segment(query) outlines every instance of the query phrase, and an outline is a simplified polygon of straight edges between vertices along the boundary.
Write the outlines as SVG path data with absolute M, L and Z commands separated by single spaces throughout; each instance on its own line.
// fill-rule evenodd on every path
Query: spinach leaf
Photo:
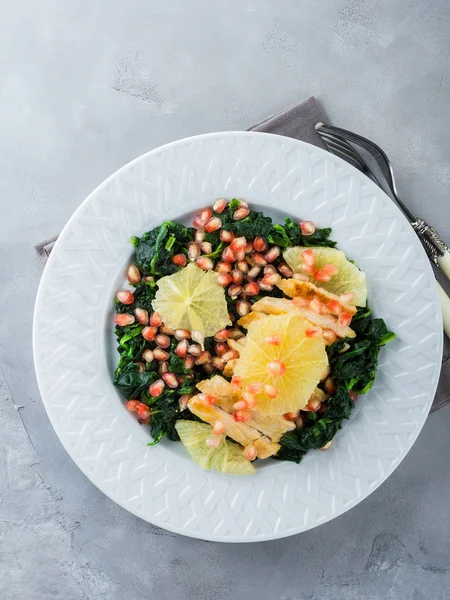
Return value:
M 316 230 L 311 236 L 304 236 L 302 233 L 298 223 L 294 223 L 290 218 L 285 218 L 285 224 L 283 225 L 277 224 L 273 226 L 269 236 L 269 241 L 283 248 L 286 248 L 292 246 L 323 246 L 334 247 L 337 243 L 330 239 L 331 228 L 316 229 Z
M 170 221 L 166 221 L 160 226 L 144 234 L 141 238 L 134 237 L 130 240 L 135 247 L 136 261 L 137 265 L 145 275 L 169 275 L 176 272 L 179 268 L 171 262 L 171 258 L 174 254 L 181 253 L 187 253 L 187 246 L 189 242 L 193 240 L 194 229 Z
M 149 443 L 149 446 L 154 445 L 160 441 L 165 435 L 172 441 L 178 441 L 179 437 L 175 428 L 175 423 L 179 415 L 178 395 L 172 390 L 164 392 L 162 396 L 157 399 L 152 405 L 150 421 L 150 430 L 153 438 L 153 442 Z
M 272 228 L 272 218 L 264 216 L 262 212 L 251 211 L 247 217 L 239 221 L 233 221 L 232 218 L 222 219 L 222 228 L 226 230 L 234 232 L 238 236 L 245 236 L 248 240 L 252 240 L 257 236 L 261 236 L 266 240 Z
M 159 377 L 155 370 L 140 372 L 138 365 L 133 362 L 130 362 L 123 367 L 116 370 L 114 381 L 115 387 L 128 399 L 138 399 L 144 391 L 148 389 L 149 385 L 155 381 Z

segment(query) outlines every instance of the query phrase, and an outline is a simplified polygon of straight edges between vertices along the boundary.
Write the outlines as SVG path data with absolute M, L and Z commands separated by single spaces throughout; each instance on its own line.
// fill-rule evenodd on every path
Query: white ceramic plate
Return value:
M 141 156 L 114 174 L 89 196 L 66 225 L 46 266 L 37 297 L 34 325 L 34 355 L 39 386 L 51 423 L 71 457 L 98 488 L 127 510 L 165 529 L 203 539 L 234 542 L 268 540 L 302 532 L 338 516 L 365 498 L 395 469 L 411 447 L 426 419 L 437 386 L 442 350 L 442 322 L 432 271 L 416 235 L 391 200 L 361 173 L 334 156 L 316 147 L 283 137 L 259 133 L 233 132 L 204 135 L 178 141 Z M 311 219 L 322 227 L 331 226 L 339 247 L 367 273 L 370 305 L 399 337 L 382 350 L 378 378 L 372 391 L 361 399 L 328 452 L 310 451 L 300 465 L 269 460 L 258 464 L 256 476 L 240 478 L 201 470 L 187 455 L 181 444 L 166 442 L 148 448 L 149 434 L 125 409 L 111 381 L 117 358 L 112 330 L 113 292 L 123 284 L 125 268 L 131 257 L 130 237 L 157 226 L 165 219 L 189 220 L 196 211 L 220 196 L 243 197 L 275 218 Z

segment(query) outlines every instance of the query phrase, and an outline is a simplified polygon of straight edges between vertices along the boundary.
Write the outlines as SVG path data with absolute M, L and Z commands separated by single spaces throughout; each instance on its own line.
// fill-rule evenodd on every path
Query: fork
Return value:
M 342 158 L 369 177 L 382 189 L 382 186 L 363 158 L 356 150 L 352 144 L 358 145 L 370 153 L 377 163 L 395 202 L 406 216 L 422 243 L 431 261 L 442 270 L 446 277 L 450 280 L 450 250 L 434 229 L 422 219 L 416 218 L 398 196 L 392 165 L 384 151 L 376 144 L 370 140 L 347 130 L 317 122 L 316 129 L 323 140 L 330 152 Z M 441 306 L 445 333 L 450 337 L 450 299 L 438 282 L 436 280 Z

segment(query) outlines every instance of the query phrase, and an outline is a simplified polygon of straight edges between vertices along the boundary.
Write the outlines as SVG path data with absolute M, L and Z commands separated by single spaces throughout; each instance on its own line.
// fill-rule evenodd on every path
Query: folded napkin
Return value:
M 295 104 L 268 118 L 250 127 L 248 131 L 258 131 L 277 134 L 301 140 L 325 149 L 326 147 L 315 129 L 316 123 L 321 122 L 327 123 L 328 120 L 317 100 L 311 96 L 308 100 Z M 444 354 L 440 379 L 436 395 L 431 409 L 431 413 L 450 402 L 450 344 L 446 337 L 444 343 Z M 46 262 L 58 236 L 56 235 L 43 240 L 34 247 L 42 262 Z

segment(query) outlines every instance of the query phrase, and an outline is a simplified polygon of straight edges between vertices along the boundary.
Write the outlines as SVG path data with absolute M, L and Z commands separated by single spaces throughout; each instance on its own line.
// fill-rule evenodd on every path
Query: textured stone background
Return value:
M 450 7 L 447 0 L 131 0 L 127 3 L 103 0 L 17 1 L 0 5 L 0 209 L 0 584 L 2 600 L 192 599 L 325 600 L 450 599 L 449 450 L 450 406 L 430 416 L 413 450 L 389 480 L 362 504 L 336 520 L 300 536 L 269 543 L 230 546 L 185 539 L 152 527 L 120 509 L 93 487 L 70 460 L 53 433 L 39 397 L 32 364 L 31 333 L 33 303 L 41 271 L 31 243 L 59 231 L 76 207 L 99 182 L 130 159 L 163 143 L 199 132 L 243 128 L 297 100 L 316 94 L 335 123 L 375 138 L 387 151 L 398 168 L 398 186 L 411 207 L 437 225 L 449 242 L 450 128 Z

